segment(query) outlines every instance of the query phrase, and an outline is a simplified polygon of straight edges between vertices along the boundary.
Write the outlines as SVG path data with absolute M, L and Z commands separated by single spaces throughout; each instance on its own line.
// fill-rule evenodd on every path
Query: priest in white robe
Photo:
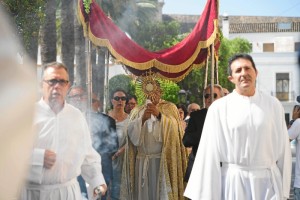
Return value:
M 161 93 L 159 85 L 151 87 L 157 88 L 157 91 L 150 97 L 152 102 L 149 102 L 144 105 L 136 107 L 131 111 L 130 119 L 128 127 L 128 135 L 125 153 L 122 177 L 121 200 L 127 200 L 183 200 L 184 184 L 183 178 L 187 162 L 186 158 L 187 154 L 186 150 L 181 141 L 183 134 L 183 130 L 180 121 L 177 107 L 172 103 L 160 99 Z
M 287 130 L 284 115 L 284 110 L 280 102 L 275 98 L 258 91 L 255 87 L 255 83 L 257 75 L 257 71 L 251 56 L 244 54 L 237 54 L 229 62 L 229 80 L 235 84 L 235 90 L 230 94 L 214 102 L 209 108 L 204 126 L 200 143 L 192 172 L 184 195 L 189 198 L 194 200 L 255 200 L 278 200 L 289 198 L 291 175 L 291 153 Z
M 100 155 L 92 148 L 91 137 L 87 123 L 81 111 L 65 102 L 66 95 L 69 85 L 67 69 L 63 64 L 54 62 L 45 66 L 44 70 L 42 87 L 43 89 L 43 97 L 36 105 L 36 115 L 34 121 L 34 127 L 38 134 L 37 142 L 35 142 L 30 170 L 28 176 L 28 182 L 22 192 L 21 199 L 26 200 L 76 200 L 81 199 L 81 195 L 79 185 L 77 181 L 77 176 L 82 175 L 86 182 L 90 184 L 92 191 L 90 198 L 96 197 L 96 191 L 100 190 L 104 194 L 106 190 L 106 186 L 102 172 Z

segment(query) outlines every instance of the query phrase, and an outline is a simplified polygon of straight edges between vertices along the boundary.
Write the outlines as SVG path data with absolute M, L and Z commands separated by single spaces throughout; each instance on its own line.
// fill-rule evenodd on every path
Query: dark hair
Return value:
M 127 93 L 125 92 L 126 91 L 121 88 L 117 88 L 113 90 L 110 94 L 110 100 L 111 100 L 113 99 L 115 93 L 118 92 L 123 92 L 125 95 L 127 97 Z M 110 106 L 113 110 L 113 103 L 112 105 L 111 101 L 110 102 Z M 126 103 L 128 100 L 126 97 Z
M 110 94 L 110 99 L 113 99 L 115 93 L 118 92 L 123 92 L 127 98 L 127 93 L 125 92 L 126 91 L 121 88 L 117 88 L 113 90 Z
M 183 104 L 176 104 L 177 109 L 182 109 L 184 113 L 184 119 L 185 119 L 188 113 L 186 106 Z
M 129 94 L 127 98 L 126 103 L 127 104 L 130 99 L 135 99 L 136 103 L 137 102 L 137 98 L 136 95 L 133 95 Z
M 230 75 L 232 75 L 232 71 L 231 66 L 234 61 L 241 58 L 246 60 L 250 61 L 252 65 L 256 72 L 257 70 L 255 64 L 252 57 L 248 54 L 242 53 L 238 54 L 236 54 L 230 58 L 228 62 L 228 67 L 227 69 L 228 75 L 232 76 Z

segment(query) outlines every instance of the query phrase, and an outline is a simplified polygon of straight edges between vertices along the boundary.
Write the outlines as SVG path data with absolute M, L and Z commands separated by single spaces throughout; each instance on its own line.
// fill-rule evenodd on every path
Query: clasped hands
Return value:
M 159 111 L 157 107 L 157 106 L 152 103 L 148 103 L 146 106 L 146 110 L 145 110 L 143 115 L 142 118 L 142 124 L 144 124 L 144 122 L 150 118 L 151 118 L 151 114 L 152 115 L 156 117 L 158 117 L 160 112 Z

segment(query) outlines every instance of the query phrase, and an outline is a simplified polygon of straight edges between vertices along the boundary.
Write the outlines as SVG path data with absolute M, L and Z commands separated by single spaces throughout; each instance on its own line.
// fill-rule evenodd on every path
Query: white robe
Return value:
M 76 177 L 81 174 L 88 184 L 93 188 L 106 183 L 102 174 L 101 164 L 101 159 L 98 153 L 92 148 L 91 137 L 87 123 L 82 113 L 74 107 L 66 103 L 63 109 L 56 115 L 42 99 L 37 103 L 36 110 L 36 114 L 34 123 L 34 127 L 38 133 L 38 138 L 35 144 L 32 159 L 32 163 L 29 174 L 28 183 L 22 193 L 22 199 L 40 199 L 57 200 L 61 199 L 76 200 L 81 198 L 80 189 Z M 44 153 L 46 148 L 56 153 L 56 161 L 54 165 L 50 170 L 43 167 Z
M 209 108 L 203 130 L 201 139 L 190 178 L 186 189 L 184 195 L 192 199 L 199 200 L 226 200 L 277 200 L 289 197 L 291 174 L 291 153 L 286 124 L 285 125 L 284 111 L 280 102 L 275 98 L 256 91 L 253 97 L 240 96 L 235 90 L 232 93 L 214 102 Z
M 161 124 L 159 120 L 155 119 L 156 120 L 148 119 L 142 126 L 142 117 L 144 113 L 145 109 L 144 109 L 139 112 L 137 117 L 129 123 L 128 128 L 128 134 L 131 141 L 137 148 L 137 154 L 135 168 L 135 178 L 134 199 L 142 200 L 163 199 L 168 199 L 168 194 L 167 196 L 166 190 L 162 190 L 158 187 L 159 183 L 159 175 L 161 156 L 163 144 L 163 132 Z M 148 122 L 149 124 L 152 128 L 148 127 Z M 165 188 L 166 186 L 162 187 Z
M 290 139 L 296 139 L 297 143 L 296 150 L 296 159 L 295 174 L 294 187 L 299 188 L 300 188 L 300 118 L 297 118 L 292 125 L 288 130 L 288 132 Z

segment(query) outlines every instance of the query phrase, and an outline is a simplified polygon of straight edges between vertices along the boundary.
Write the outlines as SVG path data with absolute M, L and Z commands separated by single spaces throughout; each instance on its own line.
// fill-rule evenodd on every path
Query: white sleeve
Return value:
M 292 125 L 288 130 L 289 137 L 290 139 L 294 139 L 298 137 L 300 134 L 300 119 L 296 119 Z
M 193 200 L 219 199 L 221 199 L 221 176 L 220 157 L 218 140 L 218 127 L 221 127 L 216 120 L 218 117 L 214 111 L 211 106 L 207 114 L 204 125 L 199 146 L 197 152 L 194 163 L 191 173 L 184 195 L 185 196 Z
M 45 149 L 41 149 L 35 148 L 33 151 L 31 161 L 31 166 L 29 170 L 28 179 L 31 182 L 41 184 L 43 175 L 43 169 L 44 159 Z
M 81 174 L 84 179 L 92 188 L 93 189 L 101 185 L 106 184 L 102 172 L 101 161 L 101 157 L 92 146 L 91 137 L 86 123 L 86 131 L 85 138 L 86 152 L 85 157 L 83 163 L 81 167 Z
M 289 137 L 285 121 L 284 116 L 284 111 L 282 107 L 281 117 L 281 124 L 279 128 L 281 129 L 280 133 L 283 134 L 282 137 L 282 142 L 283 148 L 280 154 L 279 158 L 277 162 L 277 165 L 281 173 L 282 177 L 282 185 L 283 197 L 288 198 L 289 198 L 290 189 L 291 177 L 292 163 L 292 159 L 290 145 Z
M 142 131 L 143 126 L 145 126 L 146 123 L 143 124 L 145 125 L 142 125 L 142 117 L 139 117 L 129 122 L 128 127 L 128 135 L 131 141 L 135 146 L 139 146 L 141 142 L 141 135 L 143 134 Z

